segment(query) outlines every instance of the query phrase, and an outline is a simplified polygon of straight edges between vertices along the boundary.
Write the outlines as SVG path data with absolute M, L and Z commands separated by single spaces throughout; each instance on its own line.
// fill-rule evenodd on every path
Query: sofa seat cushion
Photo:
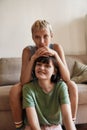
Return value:
M 78 104 L 87 104 L 87 84 L 77 84 L 78 86 L 78 91 L 79 95 L 77 96 L 79 96 L 79 100 Z
M 10 110 L 9 99 L 9 92 L 12 86 L 13 85 L 8 85 L 10 86 L 0 86 L 0 111 L 3 110 Z
M 13 85 L 10 85 L 6 86 L 0 86 L 0 110 L 10 110 L 9 99 L 9 93 L 12 86 Z M 78 88 L 79 102 L 78 104 L 87 104 L 87 84 L 77 84 Z

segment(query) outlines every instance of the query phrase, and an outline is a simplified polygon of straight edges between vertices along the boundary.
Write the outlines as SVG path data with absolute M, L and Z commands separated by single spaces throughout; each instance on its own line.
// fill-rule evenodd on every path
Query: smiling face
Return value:
M 56 72 L 55 71 L 54 66 L 51 60 L 50 59 L 49 63 L 47 63 L 37 62 L 35 68 L 35 74 L 37 78 L 41 80 L 41 79 L 46 80 L 50 80 L 52 75 Z
M 60 78 L 60 74 L 57 61 L 56 60 L 54 56 L 47 56 L 49 57 L 43 56 L 41 56 L 37 58 L 34 63 L 33 70 L 33 76 L 35 76 L 38 80 L 39 78 L 41 82 L 41 79 L 46 80 L 48 80 L 54 83 L 56 83 Z

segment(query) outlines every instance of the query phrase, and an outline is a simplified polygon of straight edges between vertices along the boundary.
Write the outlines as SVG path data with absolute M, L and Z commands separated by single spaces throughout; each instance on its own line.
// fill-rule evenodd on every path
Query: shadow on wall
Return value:
M 69 23 L 62 25 L 61 26 L 57 28 L 57 23 L 55 27 L 54 25 L 55 32 L 54 37 L 54 39 L 60 43 L 63 47 L 66 54 L 85 54 L 86 52 L 86 46 L 85 31 L 86 33 L 85 28 L 85 17 L 81 17 L 83 18 L 79 18 L 74 20 Z

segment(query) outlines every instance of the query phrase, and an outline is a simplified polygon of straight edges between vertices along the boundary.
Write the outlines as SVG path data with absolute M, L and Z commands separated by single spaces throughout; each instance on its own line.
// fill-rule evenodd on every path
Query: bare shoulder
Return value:
M 29 47 L 28 46 L 24 48 L 22 54 L 29 53 L 30 51 Z
M 22 54 L 22 56 L 29 55 L 30 55 L 30 48 L 28 46 L 24 48 Z
M 29 60 L 30 58 L 30 48 L 28 46 L 24 48 L 22 54 L 22 61 L 24 61 L 24 62 Z
M 58 43 L 54 43 L 53 46 L 54 50 L 60 55 L 63 55 L 64 53 L 63 47 L 59 44 Z

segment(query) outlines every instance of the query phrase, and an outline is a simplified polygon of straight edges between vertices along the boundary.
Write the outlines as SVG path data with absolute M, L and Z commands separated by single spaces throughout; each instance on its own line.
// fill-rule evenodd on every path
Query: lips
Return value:
M 39 71 L 36 73 L 41 74 L 47 74 L 43 71 Z

